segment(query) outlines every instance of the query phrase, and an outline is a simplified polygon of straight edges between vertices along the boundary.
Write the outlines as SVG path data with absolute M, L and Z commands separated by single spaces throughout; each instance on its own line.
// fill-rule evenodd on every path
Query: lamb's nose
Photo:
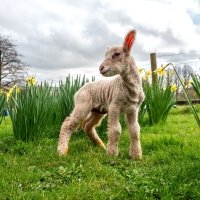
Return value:
M 101 65 L 99 68 L 100 73 L 104 68 L 105 67 Z

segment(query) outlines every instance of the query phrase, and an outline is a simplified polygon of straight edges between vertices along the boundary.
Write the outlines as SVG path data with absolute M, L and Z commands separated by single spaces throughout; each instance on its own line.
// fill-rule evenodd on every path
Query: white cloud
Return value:
M 135 1 L 125 0 L 121 1 L 95 0 L 87 0 L 83 1 L 79 0 L 74 1 L 66 0 L 46 0 L 42 1 L 36 0 L 19 0 L 17 1 L 7 0 L 0 6 L 0 34 L 11 35 L 16 42 L 19 52 L 25 56 L 25 62 L 31 66 L 30 70 L 30 74 L 37 73 L 38 78 L 42 80 L 54 78 L 67 75 L 69 72 L 74 74 L 79 73 L 98 74 L 98 68 L 104 57 L 106 46 L 110 46 L 116 44 L 122 44 L 124 36 L 129 30 L 133 28 L 137 30 L 137 39 L 132 51 L 137 62 L 148 58 L 150 53 L 155 52 L 159 54 L 170 54 L 195 50 L 199 50 L 200 38 L 200 23 L 194 20 L 200 11 L 200 6 L 197 0 L 185 0 L 181 1 L 175 0 L 145 0 Z

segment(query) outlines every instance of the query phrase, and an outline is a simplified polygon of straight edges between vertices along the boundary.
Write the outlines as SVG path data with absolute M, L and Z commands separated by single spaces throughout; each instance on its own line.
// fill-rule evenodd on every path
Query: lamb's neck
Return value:
M 136 67 L 137 66 L 129 66 L 129 68 L 128 72 L 122 75 L 121 76 L 122 79 L 124 84 L 128 89 L 129 91 L 133 91 L 134 92 L 136 88 L 138 88 L 141 84 L 141 79 Z

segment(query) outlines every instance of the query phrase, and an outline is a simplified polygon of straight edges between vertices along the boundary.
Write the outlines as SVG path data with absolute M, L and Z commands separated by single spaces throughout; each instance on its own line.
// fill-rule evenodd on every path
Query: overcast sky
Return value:
M 118 45 L 122 44 L 124 37 L 129 30 L 134 29 L 138 30 L 135 43 L 132 49 L 132 54 L 138 66 L 148 69 L 150 68 L 149 57 L 150 53 L 157 53 L 158 65 L 170 62 L 181 65 L 186 64 L 192 66 L 195 71 L 199 72 L 200 64 L 200 0 L 0 0 L 0 35 L 10 35 L 17 45 L 17 51 L 24 56 L 24 61 L 30 66 L 29 75 L 35 75 L 38 81 L 45 80 L 52 80 L 57 81 L 64 78 L 69 74 L 86 74 L 87 77 L 96 76 L 98 80 L 101 78 L 98 69 L 104 58 L 104 54 L 107 46 Z

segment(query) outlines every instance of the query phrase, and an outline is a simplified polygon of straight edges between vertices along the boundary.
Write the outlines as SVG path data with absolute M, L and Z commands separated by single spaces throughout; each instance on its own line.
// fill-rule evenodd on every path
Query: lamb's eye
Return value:
M 119 56 L 121 54 L 119 52 L 115 52 L 114 54 L 115 56 Z

